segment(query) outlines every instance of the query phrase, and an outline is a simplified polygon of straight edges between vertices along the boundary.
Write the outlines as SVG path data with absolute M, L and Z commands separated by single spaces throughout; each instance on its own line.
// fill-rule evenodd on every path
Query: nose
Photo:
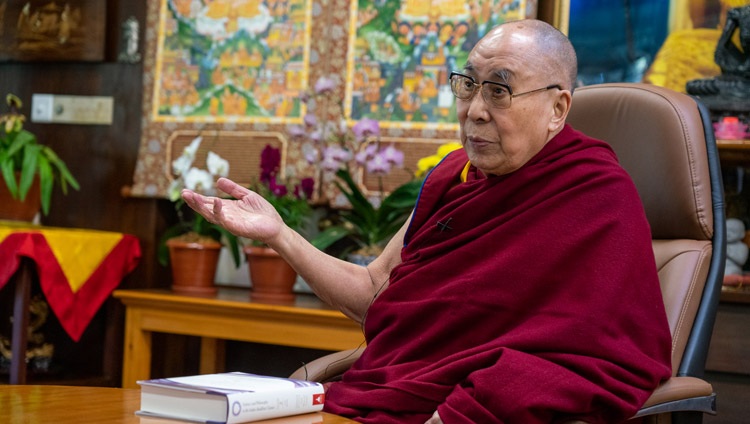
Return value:
M 478 89 L 469 101 L 469 107 L 467 115 L 470 120 L 474 121 L 490 121 L 489 107 L 482 94 L 481 89 Z

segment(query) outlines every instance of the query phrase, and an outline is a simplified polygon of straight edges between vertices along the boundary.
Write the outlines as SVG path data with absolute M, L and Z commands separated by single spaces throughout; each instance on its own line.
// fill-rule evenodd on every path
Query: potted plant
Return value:
M 241 242 L 236 236 L 220 226 L 209 222 L 202 216 L 186 207 L 180 195 L 182 189 L 187 188 L 208 195 L 216 195 L 215 180 L 219 177 L 228 175 L 229 165 L 227 161 L 212 151 L 208 151 L 205 170 L 192 166 L 203 138 L 198 136 L 183 150 L 182 155 L 173 161 L 172 170 L 175 178 L 169 187 L 169 198 L 174 203 L 179 222 L 165 231 L 161 238 L 158 250 L 158 260 L 163 265 L 171 265 L 173 279 L 172 290 L 178 293 L 196 295 L 213 295 L 217 291 L 214 279 L 222 246 L 228 246 L 236 267 L 240 265 L 240 252 Z
M 287 225 L 293 229 L 304 234 L 305 228 L 311 225 L 310 219 L 314 214 L 309 202 L 313 192 L 314 182 L 313 178 L 303 178 L 296 184 L 290 181 L 281 181 L 279 177 L 281 160 L 281 154 L 279 149 L 266 145 L 261 154 L 261 174 L 258 183 L 252 188 L 265 198 L 276 210 Z M 293 300 L 294 296 L 293 288 L 297 277 L 296 271 L 273 249 L 255 240 L 243 248 L 247 258 L 252 288 L 251 296 L 254 300 L 267 301 L 280 301 L 284 302 Z
M 366 173 L 377 177 L 380 182 L 395 167 L 403 167 L 403 153 L 394 146 L 381 143 L 379 121 L 366 118 L 360 120 L 350 130 L 344 121 L 338 125 L 320 120 L 311 113 L 304 117 L 304 125 L 292 127 L 290 131 L 294 139 L 303 143 L 302 151 L 308 163 L 319 168 L 323 176 L 322 181 L 331 181 L 346 200 L 331 215 L 330 224 L 311 240 L 318 249 L 325 250 L 341 239 L 349 239 L 354 247 L 342 249 L 340 255 L 353 262 L 362 263 L 375 257 L 406 220 L 414 206 L 421 184 L 418 180 L 412 179 L 385 196 L 383 188 L 374 196 L 366 196 L 361 187 L 355 180 L 354 175 Z M 309 102 L 314 98 L 317 104 L 324 104 L 334 89 L 336 83 L 324 77 L 316 82 L 314 91 L 302 100 Z
M 18 207 L 29 199 L 29 212 L 15 211 L 6 218 L 31 221 L 41 207 L 42 213 L 46 216 L 49 211 L 53 188 L 58 185 L 66 195 L 69 186 L 78 190 L 79 184 L 69 171 L 65 164 L 50 147 L 38 143 L 37 139 L 32 133 L 22 128 L 26 117 L 19 112 L 22 106 L 21 100 L 13 94 L 8 94 L 6 100 L 11 112 L 0 116 L 0 169 L 5 184 L 3 186 L 14 201 L 0 201 L 5 206 L 13 205 Z
M 312 240 L 313 245 L 322 250 L 345 238 L 353 242 L 355 248 L 343 251 L 349 261 L 365 265 L 380 254 L 387 243 L 406 221 L 414 207 L 421 185 L 421 180 L 412 180 L 403 184 L 384 197 L 377 208 L 364 194 L 352 178 L 349 171 L 345 169 L 341 169 L 336 172 L 337 179 L 336 185 L 349 202 L 352 208 L 341 210 L 333 220 L 339 223 L 328 226 Z
M 402 226 L 414 208 L 424 176 L 449 153 L 463 146 L 457 142 L 450 142 L 439 146 L 436 153 L 419 159 L 415 173 L 416 178 L 398 187 L 385 197 L 377 208 L 367 199 L 352 178 L 348 169 L 340 169 L 335 173 L 339 180 L 336 185 L 351 205 L 351 209 L 342 211 L 339 218 L 342 224 L 327 227 L 313 242 L 319 249 L 324 249 L 343 238 L 350 238 L 357 247 L 353 254 L 349 254 L 350 261 L 365 265 L 381 253 L 385 245 Z

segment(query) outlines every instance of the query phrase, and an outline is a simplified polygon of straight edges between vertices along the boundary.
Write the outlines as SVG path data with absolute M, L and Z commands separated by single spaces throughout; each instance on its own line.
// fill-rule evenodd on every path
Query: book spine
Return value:
M 275 391 L 238 393 L 227 395 L 228 408 L 227 419 L 227 424 L 247 422 L 307 413 L 323 410 L 324 390 L 320 384 L 315 386 L 305 387 Z

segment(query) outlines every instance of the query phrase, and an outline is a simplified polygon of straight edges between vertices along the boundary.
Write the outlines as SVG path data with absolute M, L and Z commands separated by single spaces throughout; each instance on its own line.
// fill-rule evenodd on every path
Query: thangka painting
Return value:
M 259 153 L 267 143 L 283 147 L 288 171 L 303 175 L 310 170 L 299 143 L 289 133 L 309 111 L 332 122 L 347 121 L 349 128 L 364 117 L 379 120 L 381 138 L 397 144 L 412 162 L 435 152 L 436 145 L 458 139 L 454 100 L 447 82 L 450 72 L 463 66 L 471 46 L 495 24 L 537 14 L 534 0 L 148 0 L 144 56 L 143 128 L 131 196 L 165 196 L 172 178 L 170 162 L 197 134 L 205 135 L 205 147 L 231 160 L 230 177 L 248 183 L 258 173 Z M 303 104 L 306 94 L 323 76 L 337 83 L 328 103 Z
M 462 68 L 469 52 L 474 44 L 493 27 L 503 22 L 536 16 L 536 0 L 360 0 L 352 2 L 350 41 L 348 60 L 348 110 L 351 121 L 366 118 L 376 119 L 384 126 L 409 126 L 454 127 L 457 122 L 454 97 L 451 92 L 449 81 L 450 72 Z
M 287 119 L 301 117 L 300 94 L 307 88 L 311 9 L 311 0 L 163 0 L 161 8 L 157 47 L 152 114 L 154 122 L 263 122 L 283 122 Z

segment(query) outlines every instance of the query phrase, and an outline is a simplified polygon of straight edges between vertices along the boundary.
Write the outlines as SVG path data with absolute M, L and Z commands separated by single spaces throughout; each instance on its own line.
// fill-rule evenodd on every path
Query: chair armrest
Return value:
M 652 394 L 640 410 L 634 417 L 639 417 L 666 412 L 683 411 L 698 411 L 712 414 L 716 414 L 715 399 L 715 395 L 711 384 L 701 379 L 693 377 L 671 377 L 670 379 L 662 383 Z
M 344 372 L 349 369 L 354 362 L 359 358 L 365 348 L 362 347 L 334 353 L 318 358 L 304 365 L 295 371 L 289 378 L 295 379 L 320 382 L 322 383 L 339 380 Z

